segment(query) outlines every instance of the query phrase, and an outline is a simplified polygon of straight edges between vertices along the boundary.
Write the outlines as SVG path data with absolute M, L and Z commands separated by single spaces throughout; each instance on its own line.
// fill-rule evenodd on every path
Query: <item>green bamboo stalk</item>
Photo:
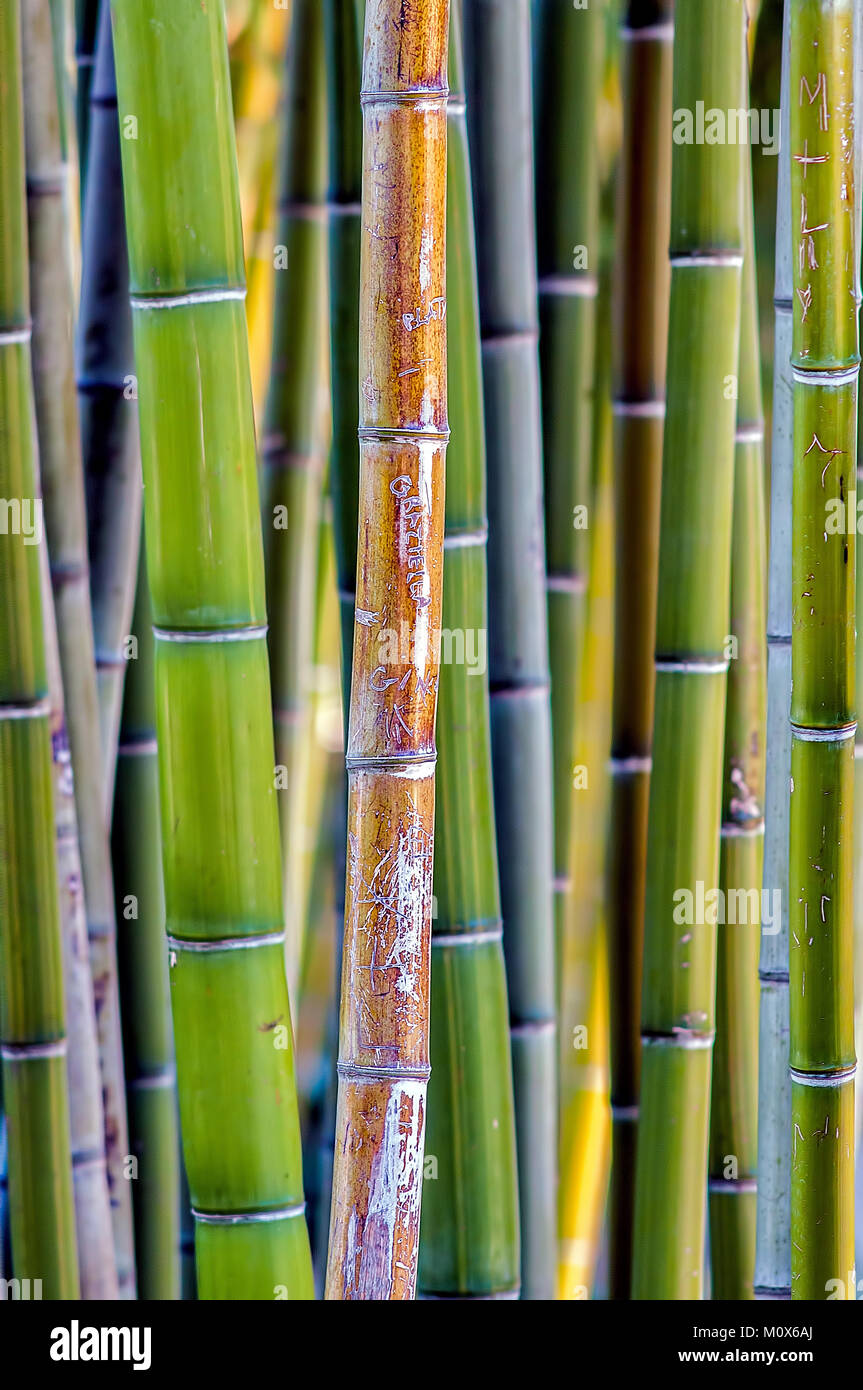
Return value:
M 142 501 L 131 313 L 128 300 L 128 262 L 123 204 L 120 139 L 109 5 L 105 3 L 100 18 L 95 70 L 92 77 L 88 190 L 84 208 L 84 260 L 77 338 L 78 400 L 86 494 L 92 615 L 96 656 L 105 815 L 110 824 L 126 664 L 124 644 L 132 618 L 140 542 Z
M 115 890 L 120 927 L 118 948 L 131 1151 L 136 1160 L 133 1201 L 139 1298 L 146 1300 L 174 1300 L 180 1298 L 180 1143 L 168 974 L 163 932 L 165 916 L 159 825 L 158 763 L 155 726 L 154 648 L 145 562 L 142 549 L 133 623 L 137 651 L 126 681 L 117 765 L 117 783 L 112 833 Z
M 598 110 L 604 48 L 604 9 L 600 2 L 579 9 L 566 0 L 539 0 L 535 8 L 536 176 L 536 215 L 540 340 L 540 368 L 545 491 L 545 528 L 554 787 L 554 897 L 557 942 L 563 939 L 574 888 L 569 875 L 575 808 L 575 749 L 579 671 L 584 648 L 591 498 L 592 424 L 599 255 L 599 187 Z
M 762 913 L 752 909 L 761 899 L 764 833 L 765 655 L 766 633 L 765 586 L 764 425 L 760 369 L 751 154 L 746 150 L 745 230 L 735 455 L 731 577 L 731 632 L 735 640 L 728 677 L 719 884 L 726 912 L 717 932 L 716 1039 L 713 1060 L 708 1178 L 712 1298 L 717 1299 L 752 1299 L 755 1262 L 757 1137 L 758 962 Z M 731 903 L 748 905 L 742 915 Z
M 332 437 L 329 467 L 333 502 L 337 576 L 342 622 L 342 685 L 346 737 L 350 695 L 357 559 L 359 454 L 356 433 L 356 395 L 359 376 L 359 319 L 362 161 L 362 126 L 360 100 L 364 0 L 324 0 L 329 136 L 329 283 L 332 409 Z
M 285 980 L 282 895 L 265 616 L 263 562 L 244 295 L 243 255 L 223 7 L 185 0 L 111 0 L 120 119 L 138 138 L 123 139 L 122 153 L 145 493 L 147 560 L 156 645 L 155 672 L 163 867 L 183 1145 L 196 1226 L 199 1296 L 205 1299 L 304 1298 L 311 1294 L 311 1269 L 304 1213 L 289 1003 Z
M 453 440 L 447 459 L 442 669 L 439 694 L 435 880 L 437 912 L 432 932 L 431 1058 L 419 1286 L 423 1296 L 518 1297 L 520 1279 L 518 1191 L 509 1025 L 493 803 L 487 660 L 487 537 L 484 427 L 473 214 L 460 37 L 461 5 L 451 4 L 448 123 L 447 236 L 448 411 Z
M 9 1150 L 8 1162 L 14 1278 L 40 1280 L 43 1299 L 75 1299 L 79 1292 L 69 1128 L 62 951 L 55 852 L 50 711 L 40 588 L 41 511 L 31 378 L 21 36 L 18 0 L 0 0 L 0 289 L 0 490 L 6 511 L 0 548 L 0 803 L 0 1049 Z
M 716 940 L 715 916 L 699 897 L 718 888 L 723 738 L 727 670 L 735 418 L 743 226 L 742 156 L 738 143 L 696 143 L 696 103 L 725 112 L 743 107 L 745 9 L 742 0 L 678 0 L 675 12 L 673 109 L 689 120 L 692 143 L 683 142 L 687 129 L 678 122 L 672 154 L 671 269 L 667 406 L 663 450 L 653 760 L 650 791 L 642 1010 L 642 1087 L 636 1175 L 633 1298 L 699 1298 L 702 1278 L 711 1056 L 714 1021 Z
M 40 550 L 40 573 L 45 632 L 45 654 L 51 713 L 51 743 L 56 852 L 68 1041 L 67 1058 L 71 1152 L 80 1291 L 83 1300 L 114 1300 L 118 1298 L 105 1144 L 105 1131 L 92 974 L 90 969 L 74 787 L 66 725 L 62 679 L 47 550 Z
M 669 289 L 668 246 L 670 195 L 671 44 L 673 37 L 671 0 L 630 0 L 622 26 L 624 131 L 618 202 L 614 316 L 615 586 L 615 657 L 611 752 L 611 815 L 607 881 L 611 1025 L 612 1164 L 609 1215 L 609 1297 L 627 1300 L 631 1283 L 636 1146 L 641 1052 L 639 1030 L 654 679 L 653 658 L 659 543 L 659 522 Z
M 850 0 L 791 0 L 790 119 L 793 297 L 794 460 L 793 473 L 791 773 L 789 902 L 790 920 L 791 1206 L 791 1298 L 824 1299 L 835 1287 L 832 1280 L 853 1281 L 854 1251 L 853 766 L 854 757 L 855 567 L 856 523 L 838 528 L 829 524 L 831 498 L 847 503 L 856 464 L 856 417 L 859 346 L 857 306 L 859 257 L 854 198 L 855 18 Z
M 530 53 L 529 0 L 465 0 L 464 17 L 468 127 L 478 243 L 478 276 L 488 480 L 489 654 L 492 758 L 515 1095 L 523 1260 L 522 1285 L 525 1298 L 553 1295 L 556 1230 L 556 1038 L 555 1019 L 551 752 L 538 365 Z
M 790 1194 L 791 1084 L 789 1070 L 789 787 L 791 771 L 791 585 L 793 432 L 791 354 L 792 322 L 792 263 L 790 165 L 783 156 L 778 172 L 774 298 L 774 380 L 772 408 L 770 534 L 767 627 L 767 722 L 765 788 L 764 892 L 780 892 L 780 931 L 762 932 L 759 962 L 760 998 L 759 1045 L 758 1179 L 754 1297 L 761 1300 L 789 1300 L 791 1295 Z M 789 150 L 789 0 L 784 1 L 780 149 Z
M 277 764 L 285 770 L 286 787 L 280 800 L 289 994 L 297 1004 L 305 922 L 302 874 L 307 786 L 310 774 L 309 690 L 313 657 L 320 508 L 325 446 L 321 401 L 326 306 L 327 240 L 326 215 L 326 94 L 321 0 L 294 0 L 286 73 L 282 167 L 275 254 L 277 261 L 272 360 L 262 449 L 262 508 L 270 624 L 269 645 Z
M 428 1006 L 435 781 L 435 726 L 443 550 L 445 449 L 448 436 L 446 394 L 446 100 L 449 0 L 421 0 L 407 8 L 398 0 L 370 0 L 366 7 L 363 80 L 363 219 L 360 307 L 360 517 L 348 757 L 348 866 L 340 1021 L 339 1082 L 326 1298 L 410 1300 L 416 1285 L 428 1054 Z
M 48 544 L 73 771 L 99 1041 L 108 1168 L 114 1226 L 115 1251 L 121 1298 L 135 1296 L 131 1195 L 123 1167 L 128 1148 L 116 964 L 114 904 L 107 828 L 104 817 L 93 638 L 90 604 L 84 493 L 76 403 L 72 332 L 74 313 L 68 262 L 62 253 L 69 236 L 51 37 L 51 17 L 49 0 L 30 0 L 23 10 L 25 121 L 35 397 Z

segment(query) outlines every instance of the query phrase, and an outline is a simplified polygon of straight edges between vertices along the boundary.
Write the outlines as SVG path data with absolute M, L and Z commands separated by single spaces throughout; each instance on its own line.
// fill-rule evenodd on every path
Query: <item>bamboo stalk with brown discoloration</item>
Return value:
M 366 13 L 363 80 L 364 158 L 360 312 L 360 491 L 357 584 L 349 739 L 348 855 L 335 1156 L 326 1297 L 330 1299 L 411 1299 L 416 1280 L 428 1057 L 428 1016 L 434 798 L 435 727 L 442 589 L 445 451 L 448 434 L 446 404 L 445 253 L 448 0 L 421 0 L 409 9 L 397 0 L 369 0 Z

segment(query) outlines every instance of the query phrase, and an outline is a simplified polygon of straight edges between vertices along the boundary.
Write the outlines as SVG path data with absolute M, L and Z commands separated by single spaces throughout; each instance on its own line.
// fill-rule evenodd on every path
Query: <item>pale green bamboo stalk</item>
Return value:
M 642 1087 L 636 1177 L 633 1298 L 700 1298 L 702 1283 L 711 1058 L 715 999 L 716 920 L 704 900 L 718 888 L 723 738 L 727 669 L 736 395 L 743 227 L 742 155 L 738 143 L 700 144 L 693 138 L 697 103 L 726 112 L 743 106 L 745 15 L 743 0 L 678 0 L 675 11 L 673 110 L 690 123 L 690 140 L 677 138 L 672 151 L 671 272 L 667 401 L 663 454 L 653 759 L 650 791 L 642 1010 Z
M 754 1291 L 756 1300 L 789 1300 L 791 1283 L 790 1212 L 790 1168 L 791 1084 L 788 1066 L 789 1010 L 788 792 L 791 756 L 790 706 L 791 688 L 791 582 L 792 376 L 791 372 L 792 270 L 790 167 L 788 158 L 780 157 L 777 198 L 774 303 L 774 382 L 772 410 L 770 532 L 767 625 L 767 721 L 765 787 L 764 893 L 780 893 L 781 914 L 778 931 L 761 932 L 760 967 L 758 1183 Z M 780 148 L 787 152 L 789 140 L 789 28 L 790 0 L 784 6 Z
M 195 1222 L 199 1295 L 205 1299 L 302 1299 L 311 1296 L 311 1267 L 303 1201 L 290 1008 L 284 970 L 284 928 L 262 557 L 238 184 L 223 7 L 186 0 L 111 0 L 120 122 L 133 122 L 139 138 L 121 141 L 145 492 L 147 561 L 156 647 L 155 671 L 163 872 L 183 1145 Z
M 552 762 L 543 504 L 530 44 L 529 0 L 464 0 L 466 91 L 477 252 L 488 487 L 489 667 L 493 777 L 512 1052 L 526 1290 L 546 1296 L 552 1283 L 557 1180 L 556 1047 L 553 874 Z
M 61 670 L 47 552 L 43 547 L 40 566 L 47 674 L 51 709 L 51 737 L 56 854 L 63 953 L 68 1044 L 67 1061 L 73 1190 L 74 1194 L 80 1290 L 83 1300 L 116 1300 L 118 1296 L 105 1146 L 105 1133 L 92 975 L 90 969 L 73 778 L 66 726 Z
M 276 287 L 270 380 L 262 444 L 262 508 L 270 622 L 269 643 L 277 763 L 287 779 L 280 798 L 286 929 L 286 954 L 289 995 L 298 1002 L 305 924 L 303 893 L 304 836 L 310 763 L 309 694 L 314 641 L 315 591 L 325 443 L 322 403 L 326 322 L 327 229 L 326 224 L 326 94 L 322 0 L 294 0 L 285 81 L 278 221 L 276 235 Z
M 760 372 L 751 155 L 746 151 L 745 234 L 736 430 L 731 582 L 731 633 L 734 639 L 728 681 L 719 884 L 726 910 L 717 935 L 716 1040 L 713 1059 L 708 1191 L 710 1226 L 712 1299 L 752 1299 L 756 1229 L 758 979 L 759 939 L 763 915 L 760 909 L 764 834 L 765 653 L 766 631 L 765 588 L 764 427 Z
M 0 0 L 0 275 L 0 491 L 8 511 L 0 546 L 0 902 L 3 906 L 0 939 L 0 1045 L 4 1109 L 7 1127 L 13 1279 L 37 1281 L 43 1299 L 76 1299 L 79 1292 L 70 1144 L 62 952 L 55 850 L 50 711 L 41 598 L 40 551 L 43 541 L 30 360 L 31 320 L 28 282 L 21 27 L 18 0 Z
M 855 101 L 857 81 L 854 33 L 860 10 L 848 0 L 790 0 L 790 142 L 793 297 L 792 371 L 794 386 L 793 472 L 791 769 L 789 877 L 791 1129 L 791 1295 L 795 1300 L 835 1297 L 839 1280 L 846 1298 L 856 1296 L 854 1260 L 853 794 L 855 717 L 855 599 L 856 515 L 849 526 L 830 522 L 838 501 L 844 515 L 856 469 L 857 388 L 860 362 L 858 316 L 860 246 L 857 219 Z
M 84 491 L 76 403 L 73 346 L 74 305 L 67 258 L 63 253 L 69 236 L 59 117 L 55 84 L 49 0 L 29 0 L 23 9 L 24 90 L 35 398 L 47 535 L 75 790 L 101 1064 L 107 1159 L 114 1226 L 115 1251 L 121 1298 L 134 1297 L 134 1253 L 130 1188 L 123 1171 L 128 1147 L 117 980 L 114 906 L 108 836 L 102 805 L 102 766 L 99 737 L 94 649 L 90 607 Z
M 672 6 L 669 0 L 631 0 L 621 29 L 624 130 L 618 201 L 614 299 L 615 600 L 610 835 L 607 871 L 611 1036 L 612 1161 L 609 1218 L 609 1297 L 628 1299 L 631 1280 L 635 1164 L 641 1051 L 639 1029 L 654 681 L 653 656 L 659 541 L 659 518 L 668 314 L 669 273 L 667 256 L 671 152 L 667 131 L 671 113 Z

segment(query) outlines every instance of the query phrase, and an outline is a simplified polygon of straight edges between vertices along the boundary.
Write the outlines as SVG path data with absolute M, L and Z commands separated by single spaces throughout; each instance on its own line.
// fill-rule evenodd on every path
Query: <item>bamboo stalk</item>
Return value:
M 95 70 L 92 78 L 88 191 L 84 211 L 84 259 L 77 345 L 78 399 L 86 494 L 90 574 L 104 786 L 104 811 L 110 823 L 126 665 L 125 639 L 130 632 L 140 545 L 142 500 L 131 315 L 128 300 L 128 261 L 123 204 L 120 140 L 109 4 L 105 3 L 100 18 Z
M 591 491 L 593 502 L 587 594 L 586 639 L 579 675 L 579 718 L 576 731 L 575 764 L 588 775 L 579 787 L 568 873 L 579 888 L 570 906 L 561 955 L 560 1075 L 560 1179 L 558 1236 L 558 1299 L 588 1299 L 595 1286 L 600 1258 L 610 1161 L 611 1133 L 609 1058 L 609 990 L 604 867 L 607 859 L 610 796 L 609 751 L 611 745 L 614 595 L 613 478 L 613 422 L 611 396 L 611 353 L 608 335 L 597 335 L 592 435 L 594 440 Z M 597 314 L 599 323 L 610 321 L 611 264 L 602 256 Z
M 106 1144 L 120 1297 L 135 1297 L 131 1193 L 123 1171 L 128 1144 L 118 998 L 113 891 L 107 829 L 104 818 L 93 637 L 91 621 L 84 492 L 75 391 L 73 348 L 73 300 L 67 259 L 61 252 L 68 240 L 63 166 L 51 40 L 51 17 L 49 0 L 30 0 L 23 10 L 24 88 L 35 398 L 47 534 L 74 781 L 101 1064 Z
M 424 0 L 408 9 L 396 0 L 371 0 L 366 9 L 363 81 L 364 155 L 360 324 L 360 518 L 349 743 L 348 863 L 341 1003 L 338 1104 L 326 1298 L 413 1298 L 416 1279 L 428 1056 L 428 998 L 434 814 L 434 745 L 443 555 L 444 461 L 448 433 L 446 407 L 446 84 L 448 0 Z
M 545 529 L 554 788 L 554 902 L 557 943 L 562 942 L 572 910 L 571 849 L 576 809 L 575 749 L 580 664 L 583 657 L 590 541 L 592 438 L 591 402 L 594 390 L 596 320 L 599 259 L 599 196 L 598 111 L 604 51 L 604 9 L 599 2 L 579 9 L 566 0 L 540 0 L 535 8 L 536 196 L 540 366 L 545 494 Z
M 82 202 L 86 191 L 86 180 L 89 146 L 89 124 L 91 115 L 90 92 L 95 68 L 98 27 L 101 7 L 108 8 L 109 0 L 75 0 L 75 58 L 77 69 L 76 96 L 77 143 L 80 165 L 80 181 Z
M 118 944 L 131 1153 L 136 1161 L 133 1201 L 139 1297 L 144 1300 L 174 1300 L 180 1298 L 180 1143 L 167 962 L 163 936 L 165 913 L 161 858 L 154 671 L 154 650 L 145 559 L 142 548 L 132 629 L 138 646 L 126 680 L 117 764 L 117 783 L 112 831 L 112 844 L 118 921 L 122 922 Z
M 853 1280 L 854 1248 L 853 765 L 854 758 L 855 564 L 856 523 L 835 529 L 825 517 L 828 499 L 847 498 L 856 464 L 859 256 L 855 206 L 855 17 L 849 0 L 791 0 L 790 133 L 792 260 L 794 278 L 792 372 L 794 379 L 790 855 L 789 859 L 791 1134 L 791 1298 L 827 1298 L 834 1279 Z
M 791 1274 L 790 1222 L 791 1088 L 789 1069 L 789 915 L 788 886 L 789 824 L 791 656 L 791 549 L 792 411 L 793 385 L 791 371 L 792 292 L 790 163 L 781 157 L 778 172 L 774 300 L 774 382 L 772 403 L 770 533 L 767 626 L 767 716 L 763 890 L 769 894 L 779 890 L 781 906 L 780 930 L 761 934 L 760 958 L 758 1179 L 754 1297 L 761 1300 L 790 1300 Z M 780 147 L 787 152 L 789 141 L 789 0 L 784 0 Z
M 20 14 L 18 0 L 0 0 L 0 297 L 0 490 L 8 510 L 0 552 L 0 898 L 3 907 L 0 940 L 0 1049 L 8 1146 L 8 1166 L 14 1278 L 41 1281 L 42 1296 L 55 1300 L 79 1297 L 69 1127 L 63 970 L 56 867 L 51 748 L 51 726 L 40 589 L 41 513 L 31 376 Z M 13 502 L 19 503 L 19 526 L 7 526 Z M 30 524 L 22 527 L 21 516 L 29 514 Z
M 195 1218 L 199 1296 L 205 1299 L 305 1298 L 311 1295 L 311 1264 L 303 1214 L 299 1135 L 289 1006 L 284 970 L 283 912 L 265 619 L 263 562 L 246 323 L 243 311 L 243 258 L 223 7 L 186 0 L 113 0 L 112 10 L 120 119 L 136 121 L 138 138 L 123 140 L 122 153 L 145 493 L 147 560 L 156 645 L 155 671 L 163 868 L 183 1146 Z
M 672 5 L 670 0 L 630 0 L 622 25 L 624 130 L 618 201 L 614 321 L 615 577 L 615 657 L 611 757 L 611 818 L 608 866 L 608 922 L 611 989 L 611 1098 L 613 1121 L 610 1209 L 609 1297 L 628 1299 L 631 1281 L 635 1167 L 641 1051 L 639 1029 L 654 681 L 653 657 L 659 545 L 659 515 L 664 414 L 669 278 L 667 251 L 669 229 Z
M 332 441 L 329 465 L 334 517 L 334 533 L 342 631 L 342 675 L 345 730 L 347 736 L 356 594 L 358 513 L 358 448 L 356 436 L 356 391 L 359 378 L 359 323 L 362 167 L 362 125 L 360 99 L 364 0 L 324 0 L 329 116 L 329 281 L 332 411 Z
M 439 712 L 435 873 L 436 916 L 432 928 L 431 1064 L 419 1284 L 423 1296 L 518 1298 L 520 1280 L 518 1191 L 509 1025 L 493 803 L 487 659 L 487 525 L 482 381 L 470 169 L 461 62 L 461 7 L 455 0 L 450 19 L 447 185 L 447 238 L 448 412 L 453 441 L 448 450 L 444 548 L 446 560 Z
M 765 652 L 766 632 L 765 588 L 764 425 L 760 373 L 751 153 L 746 151 L 745 227 L 735 460 L 731 574 L 731 631 L 737 644 L 730 661 L 727 698 L 719 884 L 727 910 L 717 933 L 716 1040 L 713 1057 L 708 1178 L 712 1299 L 752 1299 L 755 1262 L 757 1143 L 757 1096 L 758 960 L 762 913 L 752 910 L 752 895 L 759 904 L 762 878 L 764 833 Z M 731 909 L 732 902 L 748 904 L 742 916 Z
M 270 625 L 269 644 L 277 764 L 285 769 L 287 786 L 280 799 L 287 943 L 286 952 L 289 994 L 297 1004 L 305 926 L 302 867 L 307 788 L 311 770 L 308 696 L 314 644 L 315 594 L 325 444 L 321 404 L 326 302 L 326 97 L 321 0 L 294 0 L 286 76 L 283 148 L 276 254 L 285 258 L 277 273 L 270 382 L 262 447 L 262 504 Z
M 66 724 L 61 669 L 46 548 L 40 551 L 41 594 L 44 617 L 46 668 L 51 710 L 51 748 L 56 857 L 63 955 L 71 1155 L 80 1292 L 83 1300 L 116 1300 L 119 1295 L 114 1256 L 93 982 L 90 967 L 74 789 Z
M 642 1012 L 642 1086 L 636 1175 L 633 1298 L 697 1298 L 701 1295 L 711 1057 L 714 1021 L 716 940 L 715 914 L 701 907 L 699 895 L 717 888 L 727 661 L 735 427 L 734 383 L 737 373 L 743 224 L 742 159 L 737 143 L 703 144 L 675 142 L 672 150 L 671 277 L 667 403 L 663 450 L 653 760 L 650 790 Z M 697 101 L 725 112 L 741 108 L 746 13 L 742 0 L 678 0 L 675 12 L 673 107 L 694 119 Z
M 478 246 L 477 254 L 488 477 L 489 663 L 493 776 L 515 1095 L 525 1297 L 550 1297 L 553 1291 L 556 1214 L 556 1033 L 555 1022 L 551 746 L 542 496 L 530 67 L 530 16 L 528 0 L 465 0 L 464 19 L 468 125 Z

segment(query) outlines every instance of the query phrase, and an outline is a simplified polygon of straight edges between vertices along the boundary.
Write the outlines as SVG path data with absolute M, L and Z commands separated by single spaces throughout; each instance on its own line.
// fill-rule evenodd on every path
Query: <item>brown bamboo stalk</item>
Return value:
M 326 1297 L 330 1299 L 411 1299 L 416 1281 L 428 1057 L 428 1017 L 434 799 L 435 725 L 442 590 L 445 449 L 447 443 L 445 289 L 447 54 L 449 0 L 367 0 L 363 72 L 364 155 L 360 309 L 360 521 L 348 755 L 348 853 L 336 1136 Z

